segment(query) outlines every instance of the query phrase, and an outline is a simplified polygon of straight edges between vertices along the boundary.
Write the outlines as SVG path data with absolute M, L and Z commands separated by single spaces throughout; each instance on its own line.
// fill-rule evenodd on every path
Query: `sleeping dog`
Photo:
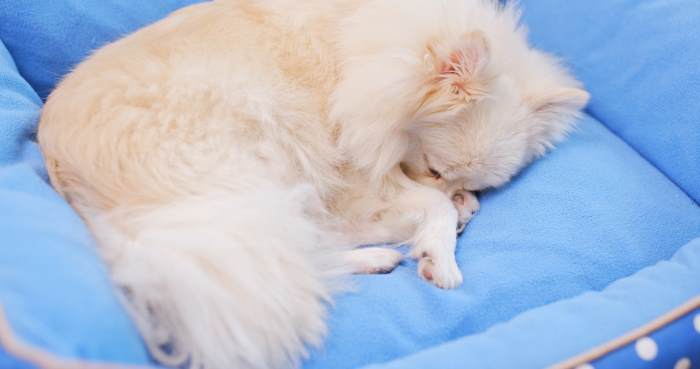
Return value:
M 418 276 L 441 288 L 456 288 L 463 280 L 454 256 L 457 233 L 480 206 L 472 191 L 500 186 L 564 136 L 589 96 L 555 59 L 529 47 L 515 8 L 484 0 L 220 0 L 188 7 L 96 52 L 65 78 L 47 100 L 38 136 L 54 186 L 84 218 L 97 240 L 115 282 L 127 297 L 129 308 L 155 358 L 165 365 L 188 365 L 194 368 L 283 368 L 296 366 L 308 345 L 319 345 L 325 332 L 325 305 L 344 274 L 390 272 L 404 257 L 396 249 L 355 246 L 385 243 L 411 243 L 410 256 L 418 259 Z

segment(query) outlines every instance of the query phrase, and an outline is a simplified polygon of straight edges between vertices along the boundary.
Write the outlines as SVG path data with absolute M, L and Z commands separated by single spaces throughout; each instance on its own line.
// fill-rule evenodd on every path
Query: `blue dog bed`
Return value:
M 460 238 L 457 257 L 466 282 L 458 289 L 444 292 L 418 279 L 413 262 L 406 262 L 389 275 L 357 276 L 358 292 L 338 296 L 329 320 L 330 332 L 324 347 L 313 352 L 304 364 L 304 369 L 546 368 L 700 368 L 700 97 L 700 7 L 695 0 L 593 0 L 589 1 L 521 0 L 533 44 L 561 56 L 584 82 L 593 98 L 574 135 L 545 158 L 533 164 L 506 187 L 482 194 L 482 209 Z M 112 290 L 108 275 L 81 220 L 49 186 L 33 135 L 43 101 L 63 75 L 94 49 L 195 1 L 73 0 L 37 1 L 7 0 L 0 4 L 0 313 L 0 368 L 47 368 L 58 363 L 69 366 L 87 363 L 153 366 L 137 332 Z

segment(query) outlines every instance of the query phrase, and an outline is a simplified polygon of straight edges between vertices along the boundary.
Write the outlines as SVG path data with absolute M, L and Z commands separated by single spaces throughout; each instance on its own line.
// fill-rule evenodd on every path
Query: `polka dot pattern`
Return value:
M 675 364 L 674 369 L 691 369 L 691 364 L 692 366 L 690 359 L 689 359 L 685 357 L 683 358 L 682 358 Z
M 641 337 L 590 361 L 573 369 L 648 369 L 652 368 L 667 369 L 700 369 L 700 306 L 694 310 L 680 317 L 653 331 L 646 336 Z
M 658 351 L 658 347 L 656 343 L 652 338 L 648 337 L 643 337 L 637 341 L 635 345 L 635 349 L 639 357 L 643 360 L 647 361 L 651 361 L 655 359 L 657 355 Z

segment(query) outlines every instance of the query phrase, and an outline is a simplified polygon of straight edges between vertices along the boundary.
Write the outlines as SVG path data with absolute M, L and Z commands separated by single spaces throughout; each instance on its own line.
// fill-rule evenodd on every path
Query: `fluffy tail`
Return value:
M 124 291 L 128 306 L 154 358 L 165 365 L 212 369 L 247 368 L 289 368 L 297 366 L 306 353 L 306 345 L 319 345 L 325 332 L 325 306 L 337 284 L 337 277 L 345 272 L 340 265 L 340 250 L 329 247 L 325 235 L 309 217 L 309 204 L 315 203 L 304 189 L 291 191 L 269 189 L 233 195 L 229 194 L 193 198 L 161 207 L 129 207 L 98 216 L 86 216 L 111 268 L 114 281 Z

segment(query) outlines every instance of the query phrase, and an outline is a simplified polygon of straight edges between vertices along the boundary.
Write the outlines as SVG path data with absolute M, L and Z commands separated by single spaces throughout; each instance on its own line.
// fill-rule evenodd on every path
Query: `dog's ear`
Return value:
M 589 93 L 581 88 L 571 87 L 564 87 L 555 91 L 539 96 L 535 96 L 528 99 L 534 115 L 545 115 L 549 117 L 555 117 L 562 114 L 567 115 L 571 111 L 577 111 L 583 108 L 587 103 L 590 97 Z
M 475 31 L 463 35 L 447 56 L 447 57 L 440 61 L 439 66 L 439 74 L 445 77 L 456 76 L 465 79 L 473 79 L 478 77 L 488 63 L 489 59 L 489 49 L 487 41 L 484 35 L 479 31 Z
M 527 126 L 530 139 L 530 146 L 532 150 L 532 156 L 538 156 L 542 154 L 555 143 L 562 139 L 571 129 L 577 117 L 588 102 L 590 97 L 589 93 L 580 88 L 574 87 L 562 87 L 553 91 L 532 96 L 526 99 L 528 105 L 531 112 Z
M 458 40 L 447 44 L 429 44 L 427 49 L 431 64 L 435 74 L 434 81 L 442 88 L 446 88 L 455 94 L 462 94 L 470 100 L 486 94 L 484 86 L 481 82 L 483 73 L 489 62 L 490 56 L 488 42 L 481 31 L 473 31 L 462 35 Z

